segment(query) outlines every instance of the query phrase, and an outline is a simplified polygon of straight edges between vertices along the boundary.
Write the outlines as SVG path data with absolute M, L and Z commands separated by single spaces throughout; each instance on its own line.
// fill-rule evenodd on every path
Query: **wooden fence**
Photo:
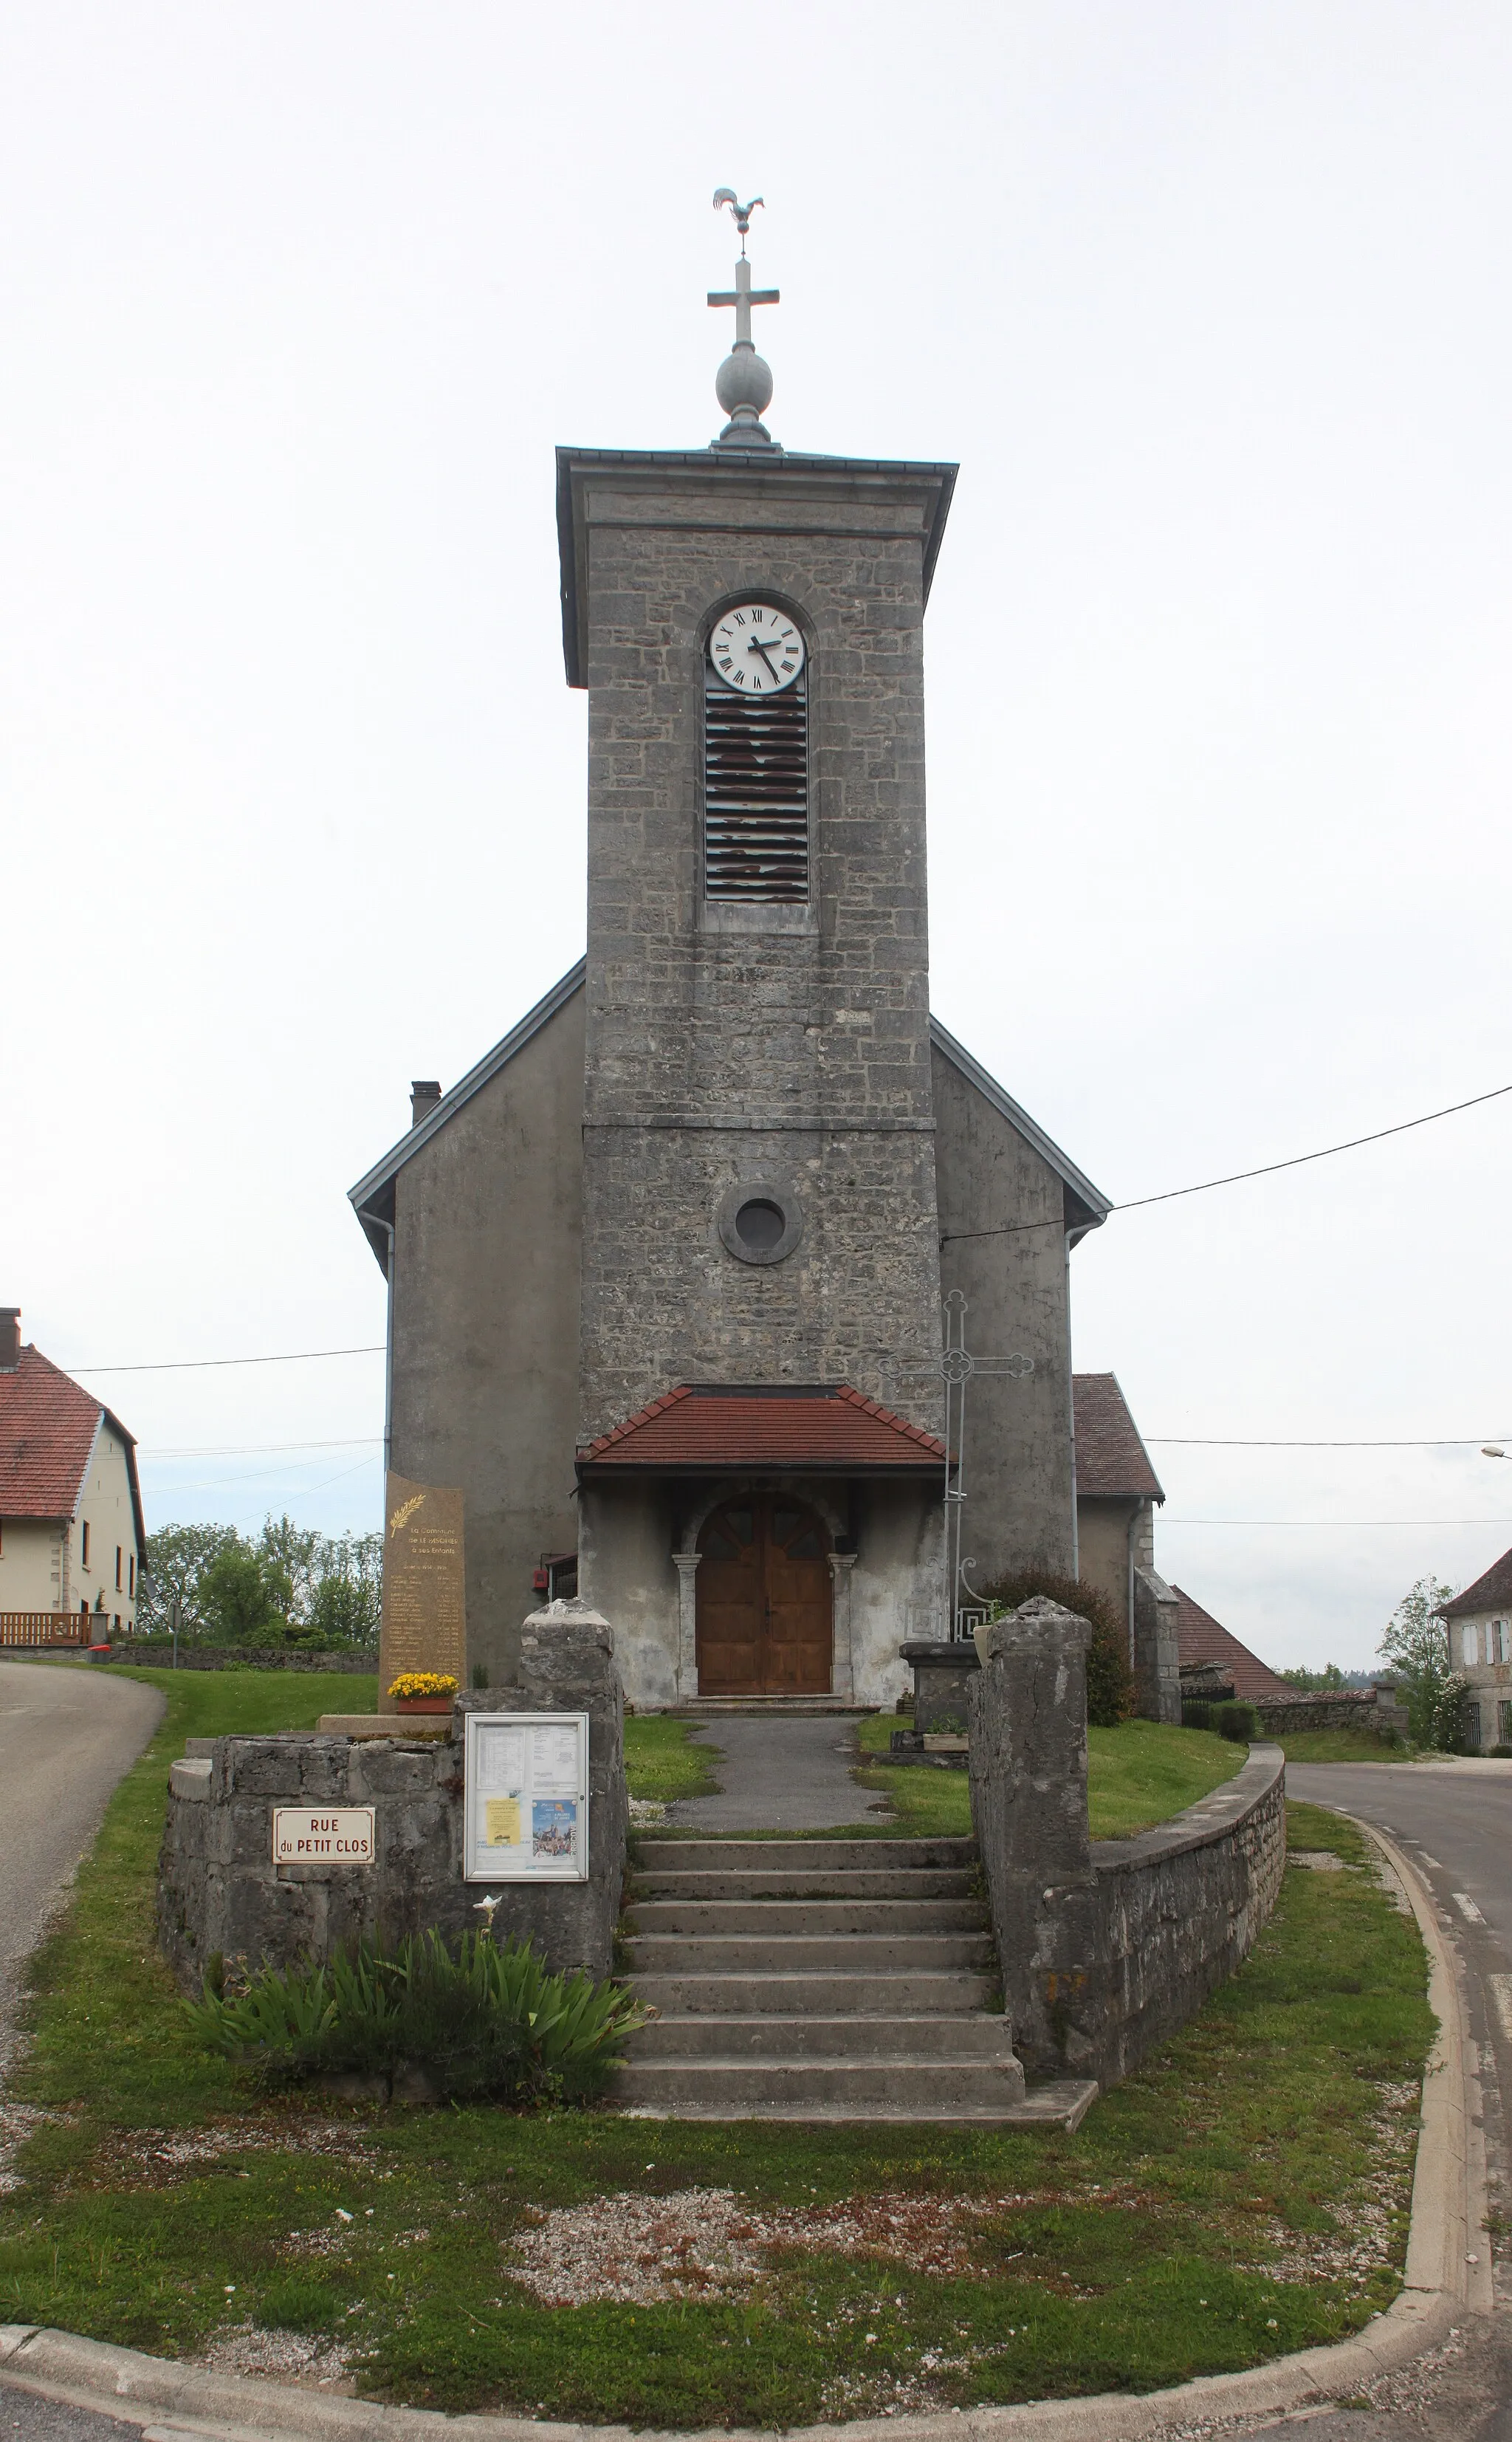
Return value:
M 88 1643 L 93 1629 L 94 1615 L 78 1613 L 0 1612 L 0 1648 L 78 1647 Z

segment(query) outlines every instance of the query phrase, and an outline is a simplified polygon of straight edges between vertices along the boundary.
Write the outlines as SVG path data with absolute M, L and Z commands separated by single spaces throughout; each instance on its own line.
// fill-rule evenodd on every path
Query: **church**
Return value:
M 410 1131 L 350 1193 L 388 1285 L 387 1466 L 404 1477 L 465 1493 L 468 1666 L 485 1685 L 509 1678 L 523 1616 L 555 1595 L 580 1594 L 612 1624 L 627 1698 L 642 1710 L 706 1698 L 890 1704 L 909 1683 L 903 1642 L 956 1634 L 978 1587 L 1029 1563 L 1077 1574 L 1077 1505 L 1069 1316 L 1070 1253 L 1112 1205 L 930 1011 L 921 628 L 951 506 L 956 466 L 796 454 L 763 424 L 774 388 L 750 317 L 777 294 L 751 288 L 749 213 L 724 190 L 741 236 L 734 288 L 708 301 L 735 312 L 736 343 L 716 378 L 724 428 L 701 449 L 559 448 L 556 468 L 565 683 L 589 696 L 586 956 L 453 1086 L 416 1083 Z

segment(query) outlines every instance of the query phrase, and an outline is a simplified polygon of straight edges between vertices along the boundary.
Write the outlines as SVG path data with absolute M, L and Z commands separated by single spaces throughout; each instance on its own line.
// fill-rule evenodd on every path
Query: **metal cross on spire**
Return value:
M 716 377 L 717 395 L 730 420 L 714 446 L 772 447 L 771 437 L 760 419 L 771 400 L 774 386 L 770 368 L 756 352 L 752 334 L 751 308 L 781 301 L 779 289 L 753 290 L 745 246 L 752 212 L 764 203 L 759 195 L 741 206 L 732 189 L 720 188 L 713 198 L 715 210 L 729 206 L 740 236 L 741 249 L 735 270 L 735 289 L 708 294 L 708 306 L 736 309 L 735 345 Z
M 966 1395 L 969 1383 L 977 1376 L 1006 1376 L 1019 1380 L 1034 1373 L 1033 1359 L 1019 1354 L 994 1358 L 976 1357 L 964 1346 L 964 1321 L 968 1303 L 960 1290 L 953 1290 L 945 1299 L 944 1340 L 939 1356 L 907 1362 L 898 1369 L 900 1378 L 929 1374 L 943 1378 L 945 1389 L 945 1467 L 944 1632 L 947 1639 L 963 1639 L 989 1613 L 966 1576 L 976 1562 L 961 1552 L 966 1465 Z

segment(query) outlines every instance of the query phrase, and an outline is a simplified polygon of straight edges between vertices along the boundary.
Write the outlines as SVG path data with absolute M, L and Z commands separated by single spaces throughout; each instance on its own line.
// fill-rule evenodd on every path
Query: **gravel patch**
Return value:
M 884 2193 L 814 2208 L 759 2208 L 729 2189 L 687 2189 L 657 2198 L 625 2194 L 537 2214 L 504 2245 L 505 2275 L 548 2306 L 613 2302 L 646 2304 L 726 2294 L 753 2286 L 767 2269 L 773 2251 L 785 2249 L 898 2260 L 937 2277 L 957 2278 L 1000 2269 L 1001 2256 L 980 2262 L 981 2223 L 1009 2210 L 1047 2199 L 1019 2196 L 970 2198 Z M 1098 2201 L 1112 2206 L 1124 2200 L 1100 2190 Z
M 196 2362 L 212 2372 L 294 2383 L 305 2388 L 352 2389 L 347 2354 L 341 2343 L 287 2331 L 264 2329 L 248 2321 L 218 2338 Z

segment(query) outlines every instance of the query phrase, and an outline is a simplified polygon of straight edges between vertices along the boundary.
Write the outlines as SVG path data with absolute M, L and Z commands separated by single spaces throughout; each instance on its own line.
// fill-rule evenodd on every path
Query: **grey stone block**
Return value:
M 173 1765 L 158 1890 L 159 1939 L 182 1984 L 196 1991 L 211 1954 L 279 1966 L 324 1957 L 367 1936 L 392 1943 L 433 1926 L 451 1938 L 477 1927 L 483 1887 L 463 1881 L 463 1750 L 459 1724 L 452 1738 L 412 1745 L 300 1734 L 214 1740 L 210 1756 Z M 590 1722 L 590 1878 L 583 1885 L 502 1886 L 495 1936 L 534 1938 L 554 1968 L 582 1966 L 599 1977 L 610 1972 L 624 1866 L 628 1811 L 624 1766 L 623 1704 L 611 1630 L 598 1614 L 576 1603 L 533 1615 L 520 1635 L 521 1668 L 518 1683 L 460 1699 L 458 1711 L 587 1712 Z M 274 1808 L 324 1802 L 374 1807 L 376 1852 L 372 1866 L 317 1863 L 277 1867 L 271 1854 Z

